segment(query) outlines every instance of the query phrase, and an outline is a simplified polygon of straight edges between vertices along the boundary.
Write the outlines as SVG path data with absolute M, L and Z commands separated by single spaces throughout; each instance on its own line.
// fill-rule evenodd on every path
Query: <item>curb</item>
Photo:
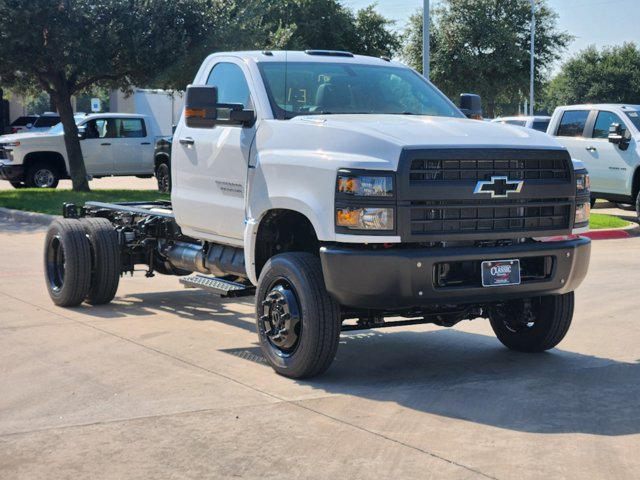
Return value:
M 61 215 L 51 215 L 4 208 L 0 207 L 0 219 L 4 220 L 8 220 L 16 222 L 47 226 L 56 218 L 61 218 Z
M 8 220 L 23 223 L 27 223 L 45 226 L 48 226 L 51 222 L 57 218 L 61 218 L 61 215 L 52 215 L 11 209 L 0 207 L 0 220 Z M 615 229 L 609 229 L 589 231 L 579 235 L 595 240 L 623 239 L 633 237 L 640 236 L 640 225 L 630 225 L 632 226 Z

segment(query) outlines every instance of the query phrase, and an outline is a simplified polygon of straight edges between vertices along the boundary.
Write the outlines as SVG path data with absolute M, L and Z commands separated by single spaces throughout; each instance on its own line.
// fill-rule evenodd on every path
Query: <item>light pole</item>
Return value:
M 429 0 L 423 0 L 423 76 L 427 79 L 429 79 L 430 72 L 429 61 L 430 50 L 429 39 Z
M 530 67 L 530 88 L 529 111 L 529 115 L 534 116 L 534 54 L 535 32 L 535 28 L 536 22 L 535 17 L 534 0 L 530 0 L 531 2 L 531 36 Z

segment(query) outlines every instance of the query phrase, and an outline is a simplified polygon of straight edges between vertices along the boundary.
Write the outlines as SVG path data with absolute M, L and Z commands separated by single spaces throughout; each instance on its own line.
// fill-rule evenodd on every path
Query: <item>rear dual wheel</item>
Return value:
M 54 304 L 64 307 L 77 306 L 85 300 L 92 305 L 107 303 L 113 299 L 118 287 L 120 272 L 120 252 L 116 234 L 111 224 L 107 219 L 97 218 L 85 218 L 81 220 L 73 219 L 55 220 L 50 226 L 46 235 L 44 256 L 46 281 L 48 292 Z

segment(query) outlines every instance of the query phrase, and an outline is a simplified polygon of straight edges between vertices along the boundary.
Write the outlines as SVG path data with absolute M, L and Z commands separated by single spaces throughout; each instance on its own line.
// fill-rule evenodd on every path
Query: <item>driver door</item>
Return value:
M 180 218 L 182 224 L 198 232 L 202 237 L 231 244 L 242 245 L 245 225 L 245 201 L 250 148 L 255 137 L 256 125 L 250 127 L 218 125 L 213 128 L 192 128 L 184 124 L 178 138 L 174 138 L 173 149 L 181 149 L 183 154 L 189 161 L 182 163 L 177 181 L 185 199 L 181 204 Z M 239 103 L 253 110 L 253 104 L 246 72 L 242 63 L 234 59 L 219 58 L 212 67 L 206 84 L 218 87 L 218 103 Z

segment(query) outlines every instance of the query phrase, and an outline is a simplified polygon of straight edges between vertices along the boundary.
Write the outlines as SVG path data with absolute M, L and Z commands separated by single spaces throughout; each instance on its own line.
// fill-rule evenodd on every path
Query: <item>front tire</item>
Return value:
M 63 307 L 69 307 L 79 305 L 86 297 L 90 287 L 91 269 L 91 255 L 90 248 L 84 229 L 79 220 L 73 219 L 63 219 L 53 221 L 48 229 L 45 241 L 44 262 L 46 282 L 48 292 L 54 304 Z
M 636 196 L 635 206 L 637 218 L 638 223 L 640 223 L 640 190 L 639 190 Z
M 60 177 L 56 168 L 50 166 L 43 162 L 36 162 L 28 168 L 25 180 L 26 186 L 30 188 L 56 188 L 59 182 Z
M 574 306 L 574 292 L 555 296 L 545 296 L 509 301 L 496 305 L 490 309 L 489 316 L 491 325 L 498 339 L 507 347 L 514 350 L 524 352 L 541 352 L 555 347 L 565 336 L 571 324 Z
M 94 305 L 104 304 L 108 303 L 114 298 L 119 284 L 121 264 L 120 251 L 117 235 L 110 221 L 104 218 L 87 217 L 80 220 L 89 241 L 91 252 L 91 277 L 90 286 L 86 298 L 87 303 Z
M 256 294 L 256 316 L 257 330 L 261 348 L 267 361 L 277 373 L 290 378 L 306 378 L 321 374 L 329 367 L 334 358 L 338 347 L 341 323 L 339 306 L 328 294 L 325 288 L 320 262 L 318 258 L 308 253 L 292 252 L 274 256 L 266 264 L 261 273 Z

